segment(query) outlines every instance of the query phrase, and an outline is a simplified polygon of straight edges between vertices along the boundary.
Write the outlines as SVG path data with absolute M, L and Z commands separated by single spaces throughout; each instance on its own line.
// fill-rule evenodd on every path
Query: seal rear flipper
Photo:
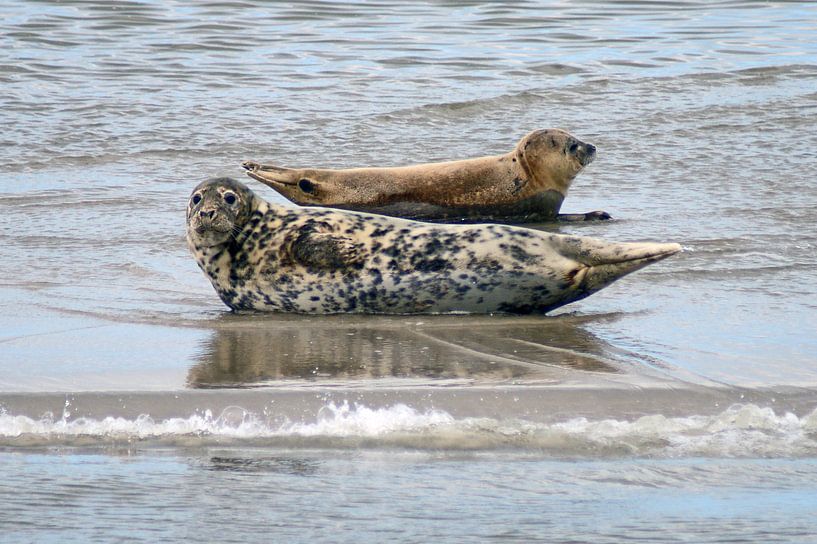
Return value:
M 590 238 L 553 235 L 552 241 L 557 252 L 564 257 L 577 262 L 579 268 L 569 273 L 567 279 L 586 295 L 599 290 L 624 276 L 652 263 L 662 260 L 681 251 L 681 245 L 673 243 L 614 243 Z
M 589 267 L 582 283 L 581 288 L 587 292 L 592 293 L 601 289 L 612 283 L 622 277 L 646 266 L 664 259 L 681 251 L 681 247 L 677 244 L 654 244 L 657 246 L 664 246 L 666 249 L 657 249 L 648 255 L 630 260 L 622 261 L 615 263 L 608 263 Z
M 302 175 L 299 170 L 292 169 L 269 164 L 262 164 L 252 161 L 244 161 L 241 166 L 246 170 L 247 175 L 273 188 L 277 188 L 275 184 L 293 185 L 297 184 Z
M 657 255 L 663 258 L 681 251 L 681 246 L 676 243 L 630 242 L 614 242 L 587 237 L 552 234 L 548 237 L 555 250 L 564 257 L 588 266 L 594 266 L 608 264 L 616 264 L 653 257 Z

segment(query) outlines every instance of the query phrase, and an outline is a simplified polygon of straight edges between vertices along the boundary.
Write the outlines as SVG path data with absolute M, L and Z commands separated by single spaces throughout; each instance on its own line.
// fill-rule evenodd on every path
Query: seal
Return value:
M 544 313 L 588 296 L 627 274 L 680 251 L 679 244 L 641 243 L 613 243 L 582 237 L 561 235 L 507 225 L 450 225 L 419 222 L 364 213 L 312 208 L 294 208 L 272 204 L 255 195 L 248 187 L 229 177 L 206 180 L 193 190 L 187 210 L 187 240 L 194 257 L 225 304 L 232 309 L 323 314 L 351 312 L 400 314 L 461 312 L 478 313 Z
M 296 204 L 328 207 L 366 212 L 426 221 L 456 222 L 494 222 L 517 223 L 571 220 L 609 219 L 610 215 L 600 210 L 583 214 L 558 214 L 573 179 L 596 157 L 596 148 L 559 129 L 546 129 L 532 132 L 523 137 L 510 153 L 456 161 L 387 168 L 323 169 L 310 168 L 296 169 L 248 161 L 241 164 L 249 176 L 269 186 Z

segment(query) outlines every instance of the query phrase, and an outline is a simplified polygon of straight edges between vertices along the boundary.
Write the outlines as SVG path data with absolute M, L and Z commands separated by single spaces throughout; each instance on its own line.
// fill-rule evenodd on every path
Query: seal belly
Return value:
M 373 206 L 361 205 L 349 206 L 343 205 L 333 206 L 336 208 L 429 222 L 490 223 L 528 223 L 551 222 L 556 220 L 565 196 L 554 190 L 547 190 L 532 196 L 513 202 L 492 205 L 446 206 L 417 201 L 405 201 Z
M 416 273 L 387 275 L 365 272 L 356 277 L 326 276 L 311 275 L 301 277 L 300 289 L 292 289 L 279 285 L 273 289 L 273 282 L 263 281 L 248 291 L 252 294 L 232 300 L 233 309 L 323 314 L 349 313 L 399 314 L 456 313 L 544 313 L 564 303 L 554 303 L 553 294 L 566 286 L 566 282 L 554 277 L 552 286 L 540 276 L 532 273 L 501 271 L 485 278 L 465 270 L 451 273 Z

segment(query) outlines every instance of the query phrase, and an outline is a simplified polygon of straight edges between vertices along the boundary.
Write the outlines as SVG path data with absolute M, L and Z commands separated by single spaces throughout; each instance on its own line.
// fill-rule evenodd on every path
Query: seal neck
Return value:
M 571 175 L 571 174 L 563 172 L 543 172 L 531 167 L 524 153 L 520 152 L 516 152 L 511 156 L 515 159 L 514 163 L 516 170 L 516 174 L 525 179 L 527 183 L 534 190 L 531 192 L 538 192 L 544 190 L 560 193 L 564 198 L 574 179 L 581 169 Z

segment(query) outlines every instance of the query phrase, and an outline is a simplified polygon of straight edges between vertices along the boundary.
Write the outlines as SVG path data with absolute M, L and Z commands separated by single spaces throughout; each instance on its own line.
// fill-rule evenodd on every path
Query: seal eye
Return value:
M 231 193 L 225 193 L 223 197 L 225 202 L 229 205 L 234 205 L 237 199 L 235 194 Z
M 315 192 L 315 186 L 310 180 L 306 179 L 302 179 L 298 182 L 298 186 L 300 190 L 306 193 L 311 194 Z
M 202 198 L 200 194 L 195 194 L 192 198 L 192 202 L 195 206 L 196 205 L 202 200 Z
M 578 144 L 574 142 L 570 145 L 569 150 L 571 153 L 575 153 L 576 152 L 578 148 Z

